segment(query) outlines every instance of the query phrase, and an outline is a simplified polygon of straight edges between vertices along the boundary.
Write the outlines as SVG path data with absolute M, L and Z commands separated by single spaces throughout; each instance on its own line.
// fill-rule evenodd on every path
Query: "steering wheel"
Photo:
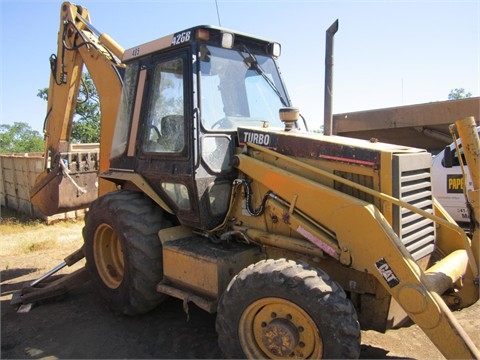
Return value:
M 212 124 L 211 129 L 215 129 L 218 126 L 219 129 L 223 128 L 223 125 L 225 121 L 225 118 L 223 118 L 219 120 Z
M 161 136 L 161 132 L 160 131 L 155 125 L 151 124 L 150 126 L 149 124 L 149 128 L 151 132 L 153 130 L 157 136 L 157 141 L 160 140 Z
M 211 129 L 215 129 L 218 126 L 219 129 L 235 129 L 236 127 L 233 122 L 226 117 L 223 118 L 217 121 L 212 124 Z

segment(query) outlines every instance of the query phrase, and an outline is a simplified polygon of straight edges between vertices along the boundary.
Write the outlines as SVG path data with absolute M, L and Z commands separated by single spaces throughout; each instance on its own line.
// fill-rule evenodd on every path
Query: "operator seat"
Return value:
M 181 151 L 184 145 L 184 119 L 183 115 L 166 115 L 161 120 L 161 138 L 159 142 L 164 150 L 164 151 L 169 152 L 177 152 Z

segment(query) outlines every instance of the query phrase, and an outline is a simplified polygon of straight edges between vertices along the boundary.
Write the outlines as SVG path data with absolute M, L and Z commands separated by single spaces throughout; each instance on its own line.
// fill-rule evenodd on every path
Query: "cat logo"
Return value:
M 392 288 L 399 284 L 399 280 L 384 258 L 380 258 L 375 264 L 375 265 L 377 269 L 386 281 L 390 288 Z

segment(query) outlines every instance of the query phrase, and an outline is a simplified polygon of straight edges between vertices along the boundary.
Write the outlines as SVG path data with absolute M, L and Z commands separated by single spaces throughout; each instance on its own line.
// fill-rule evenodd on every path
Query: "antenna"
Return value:
M 216 9 L 217 13 L 218 22 L 220 27 L 221 27 L 221 24 L 219 10 L 217 0 L 215 0 Z

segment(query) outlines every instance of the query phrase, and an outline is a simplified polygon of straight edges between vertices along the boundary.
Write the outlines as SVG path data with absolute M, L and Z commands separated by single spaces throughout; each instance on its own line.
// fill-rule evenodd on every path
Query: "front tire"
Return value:
M 218 309 L 216 328 L 219 338 L 219 345 L 226 356 L 232 358 L 283 358 L 287 359 L 298 358 L 358 358 L 360 351 L 360 329 L 355 310 L 342 289 L 321 270 L 305 264 L 284 259 L 276 260 L 269 259 L 250 266 L 241 271 L 231 282 L 221 299 Z
M 171 226 L 170 222 L 165 220 L 163 212 L 153 201 L 141 193 L 122 190 L 106 194 L 93 202 L 85 218 L 85 226 L 83 230 L 85 245 L 86 268 L 90 274 L 95 287 L 113 311 L 129 315 L 141 314 L 149 311 L 156 307 L 165 297 L 156 291 L 156 285 L 163 279 L 162 246 L 157 234 L 160 229 Z

